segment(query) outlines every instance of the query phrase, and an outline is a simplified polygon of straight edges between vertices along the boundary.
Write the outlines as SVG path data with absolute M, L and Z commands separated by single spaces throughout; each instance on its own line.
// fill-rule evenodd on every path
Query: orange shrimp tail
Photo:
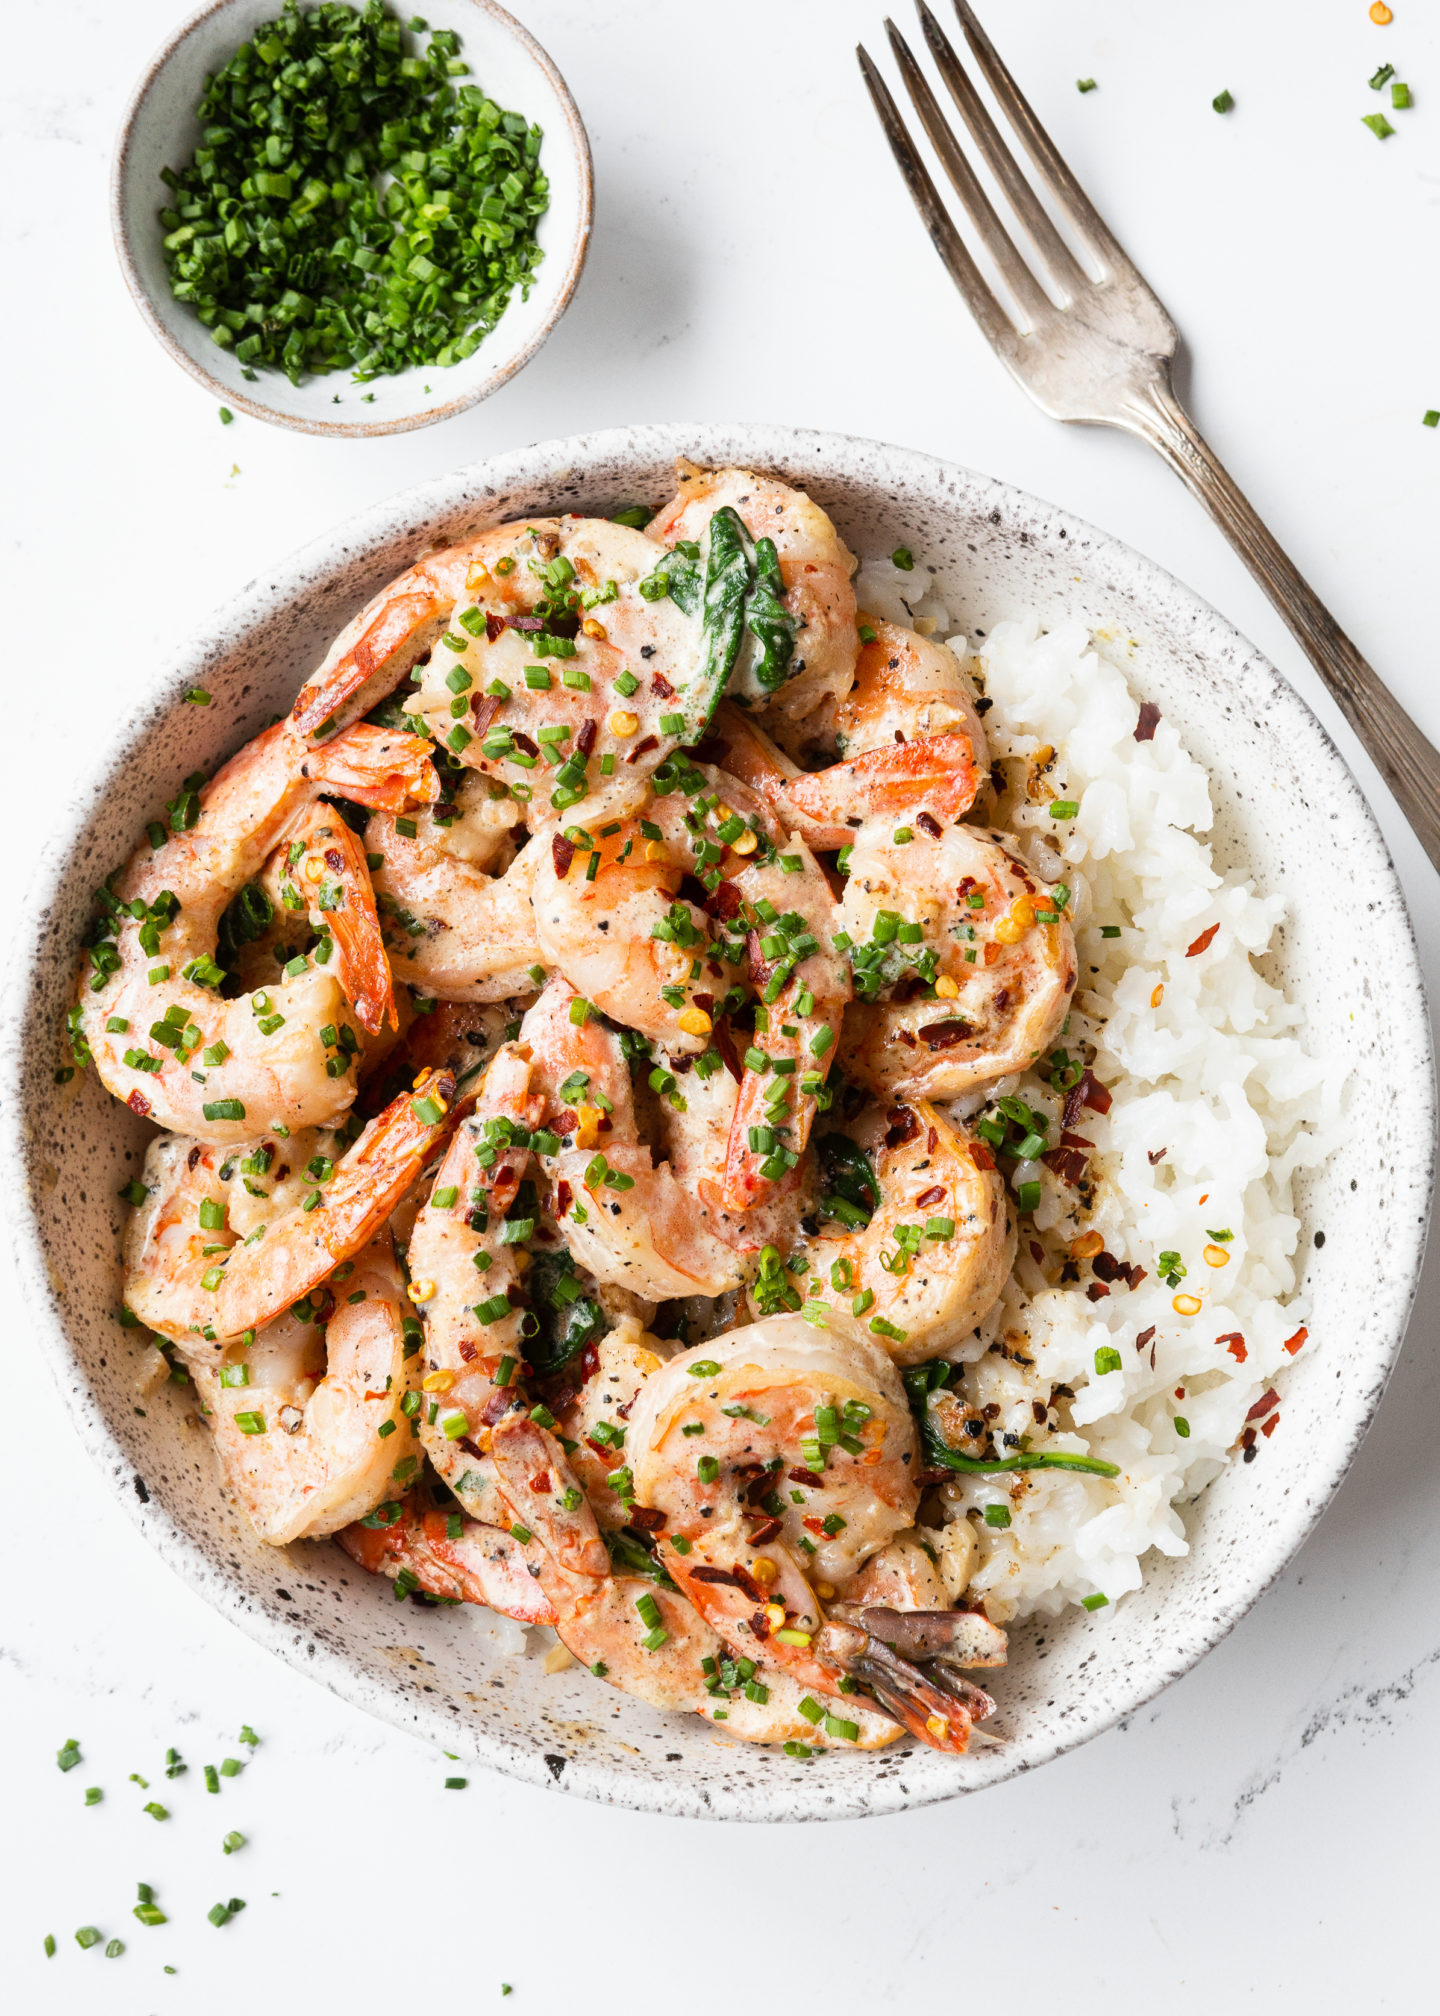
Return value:
M 969 739 L 960 733 L 948 733 L 873 751 L 819 773 L 801 777 L 788 786 L 791 800 L 808 818 L 835 823 L 858 819 L 929 815 L 943 825 L 955 822 L 973 803 L 983 777 Z
M 378 812 L 397 814 L 412 805 L 434 803 L 440 796 L 440 782 L 430 757 L 431 745 L 425 738 L 359 721 L 333 740 L 307 753 L 303 774 L 327 791 Z
M 336 945 L 335 973 L 357 1019 L 370 1035 L 377 1035 L 388 1020 L 391 1029 L 399 1027 L 389 960 L 383 944 L 376 905 L 363 849 L 357 836 L 337 817 L 334 831 L 325 847 L 325 862 L 341 885 L 341 906 L 324 914 Z
M 304 1237 L 285 1238 L 278 1233 L 257 1245 L 234 1248 L 215 1299 L 213 1322 L 217 1335 L 229 1337 L 260 1328 L 324 1282 L 337 1265 L 360 1250 L 380 1231 L 435 1149 L 446 1139 L 466 1106 L 455 1101 L 455 1074 L 435 1071 L 396 1098 L 365 1130 L 337 1166 L 318 1206 L 303 1219 Z
M 433 643 L 445 621 L 446 608 L 428 584 L 423 590 L 391 595 L 348 650 L 301 689 L 289 718 L 296 733 L 309 737 L 345 709 L 358 713 L 385 696 Z

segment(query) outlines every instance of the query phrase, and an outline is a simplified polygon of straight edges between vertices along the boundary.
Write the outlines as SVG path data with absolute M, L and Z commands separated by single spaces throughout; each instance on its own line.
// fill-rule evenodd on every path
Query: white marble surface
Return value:
M 1017 1991 L 1011 1964 L 1072 2010 L 1409 2008 L 1433 1978 L 1424 1923 L 1435 1876 L 1440 1579 L 1430 1539 L 1440 1504 L 1433 1264 L 1392 1391 L 1340 1497 L 1278 1587 L 1209 1660 L 1131 1723 L 1044 1770 L 969 1801 L 885 1821 L 742 1833 L 587 1807 L 479 1774 L 449 1793 L 444 1759 L 347 1708 L 255 1649 L 158 1566 L 90 1471 L 27 1344 L 28 1314 L 5 1282 L 7 1583 L 0 1633 L 6 1824 L 0 1835 L 0 1967 L 18 2008 L 232 2012 L 344 2002 L 369 2009 L 431 1993 L 546 2012 L 675 1990 L 693 2010 L 776 1988 L 835 2009 Z M 211 402 L 160 353 L 124 296 L 106 235 L 104 177 L 117 109 L 178 0 L 73 0 L 64 10 L 8 8 L 3 93 L 6 641 L 12 823 L 5 901 L 10 958 L 26 955 L 25 884 L 56 776 L 90 760 L 145 669 L 215 603 L 323 524 L 433 471 L 528 440 L 637 419 L 756 417 L 834 427 L 917 445 L 1028 486 L 1127 538 L 1206 594 L 1285 668 L 1355 762 L 1401 863 L 1429 971 L 1440 957 L 1437 883 L 1272 610 L 1173 479 L 1136 444 L 1043 420 L 990 360 L 922 239 L 861 97 L 851 44 L 879 40 L 880 0 L 737 0 L 703 12 L 674 0 L 532 0 L 521 10 L 572 82 L 595 146 L 599 217 L 588 274 L 560 333 L 513 386 L 448 426 L 385 442 L 324 444 L 245 422 L 222 430 Z M 1192 342 L 1196 414 L 1289 548 L 1431 736 L 1440 741 L 1432 620 L 1440 440 L 1419 418 L 1440 400 L 1434 236 L 1440 189 L 1440 31 L 1419 0 L 1396 0 L 1393 27 L 1371 27 L 1363 0 L 1213 0 L 1201 9 L 1122 0 L 989 0 L 989 24 L 1073 164 Z M 1417 104 L 1382 147 L 1359 123 L 1379 61 L 1412 80 Z M 212 1806 L 199 1773 L 249 1720 L 265 1741 Z M 137 1879 L 155 1883 L 171 1924 L 147 1931 L 130 1916 Z M 82 1923 L 128 1942 L 117 1962 L 73 1944 Z M 129 1772 L 145 1774 L 174 1817 L 150 1820 Z M 221 1932 L 203 1914 L 233 1892 L 250 1908 Z M 62 1778 L 53 1751 L 78 1735 L 86 1762 Z M 160 1765 L 175 1742 L 192 1769 L 168 1786 Z M 218 1843 L 235 1826 L 250 1845 L 227 1860 Z M 1209 110 L 1222 86 L 1238 101 L 1227 120 Z

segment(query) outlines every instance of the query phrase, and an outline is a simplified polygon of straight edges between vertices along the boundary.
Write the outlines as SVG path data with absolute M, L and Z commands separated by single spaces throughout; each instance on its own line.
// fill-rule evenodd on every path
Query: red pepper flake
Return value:
M 915 1205 L 917 1209 L 927 1208 L 943 1200 L 946 1193 L 944 1187 L 940 1185 L 935 1185 L 921 1193 L 915 1200 Z
M 920 1130 L 920 1123 L 911 1109 L 903 1104 L 896 1104 L 886 1111 L 887 1130 L 884 1144 L 889 1150 L 904 1145 L 917 1138 Z
M 562 1218 L 567 1214 L 573 1201 L 573 1192 L 568 1182 L 562 1179 L 557 1183 L 555 1203 L 556 1215 Z
M 927 1047 L 933 1051 L 948 1049 L 966 1040 L 973 1032 L 972 1025 L 962 1018 L 956 1017 L 928 1025 L 919 1030 L 918 1034 Z
M 743 899 L 736 883 L 727 879 L 722 879 L 708 896 L 704 906 L 709 915 L 721 921 L 729 921 L 739 914 L 743 906 Z
M 1037 1240 L 1030 1240 L 1029 1245 L 1030 1255 L 1037 1265 L 1043 1265 L 1045 1257 L 1043 1246 Z
M 1093 1075 L 1091 1071 L 1087 1068 L 1078 1082 L 1068 1094 L 1062 1118 L 1062 1128 L 1067 1129 L 1071 1128 L 1083 1106 L 1103 1115 L 1109 1111 L 1113 1102 L 1111 1094 Z
M 822 1476 L 806 1468 L 795 1467 L 787 1470 L 787 1476 L 789 1480 L 795 1483 L 813 1488 L 822 1488 L 825 1480 Z
M 739 1576 L 733 1571 L 699 1564 L 688 1571 L 691 1579 L 709 1585 L 743 1588 Z
M 499 711 L 502 703 L 496 695 L 476 695 L 471 704 L 473 723 L 472 733 L 477 737 L 483 735 Z
M 598 720 L 594 718 L 585 718 L 575 740 L 576 752 L 587 758 L 593 751 L 598 733 Z
M 750 1619 L 750 1627 L 754 1635 L 761 1640 L 768 1639 L 770 1632 L 770 1625 L 763 1608 L 754 1612 Z M 701 1571 L 691 1570 L 692 1576 L 698 1576 Z
M 1072 1188 L 1079 1184 L 1086 1171 L 1087 1161 L 1084 1155 L 1073 1149 L 1062 1148 L 1048 1151 L 1040 1158 L 1045 1165 L 1065 1183 Z
M 768 1515 L 751 1530 L 748 1536 L 748 1544 L 753 1547 L 760 1547 L 775 1539 L 781 1533 L 781 1521 L 777 1518 Z
M 558 831 L 552 834 L 552 857 L 557 878 L 564 879 L 568 873 L 576 852 L 575 844 Z
M 1284 1341 L 1283 1348 L 1291 1355 L 1297 1354 L 1308 1338 L 1308 1329 L 1303 1325 L 1291 1337 Z
M 825 1537 L 823 1521 L 819 1517 L 807 1516 L 800 1521 L 807 1531 L 818 1536 Z
M 1193 958 L 1204 952 L 1209 946 L 1217 934 L 1219 926 L 1217 922 L 1210 926 L 1193 941 L 1187 950 L 1186 958 Z
M 629 1505 L 626 1516 L 629 1524 L 640 1531 L 655 1532 L 663 1530 L 666 1522 L 666 1514 L 660 1510 Z
M 628 765 L 634 765 L 641 757 L 659 746 L 658 738 L 649 734 L 633 747 L 626 756 L 625 760 Z
M 1139 1334 L 1135 1340 L 1137 1352 L 1141 1352 L 1154 1338 L 1156 1334 L 1155 1326 L 1150 1326 Z
M 1109 1287 L 1097 1282 L 1093 1282 L 1087 1286 L 1086 1292 L 1087 1298 L 1093 1302 L 1107 1298 L 1110 1293 Z
M 486 611 L 485 624 L 487 641 L 491 644 L 497 642 L 507 625 L 507 618 L 493 611 Z
M 1258 1420 L 1278 1404 L 1279 1394 L 1271 1387 L 1261 1397 L 1248 1411 L 1246 1417 L 1247 1422 Z
M 1157 1165 L 1168 1154 L 1168 1148 L 1163 1147 L 1155 1151 L 1147 1151 L 1147 1160 L 1152 1167 Z
M 676 690 L 663 673 L 657 672 L 651 676 L 651 684 L 652 690 L 657 697 L 663 699 L 674 698 Z
M 1134 733 L 1134 740 L 1138 743 L 1148 742 L 1153 739 L 1155 731 L 1161 716 L 1158 706 L 1154 702 L 1146 701 L 1140 705 L 1137 723 Z
M 137 1088 L 128 1095 L 126 1103 L 136 1115 L 143 1118 L 148 1116 L 152 1110 L 151 1103 Z
M 512 739 L 516 748 L 533 757 L 538 757 L 539 753 L 538 744 L 522 731 L 514 730 L 512 734 Z
M 474 1361 L 478 1354 L 478 1346 L 471 1340 L 461 1340 L 457 1347 L 463 1360 L 468 1363 Z
M 1218 1345 L 1223 1344 L 1239 1364 L 1247 1361 L 1248 1353 L 1243 1333 L 1224 1333 L 1215 1340 Z
M 1269 1416 L 1261 1425 L 1261 1434 L 1268 1437 L 1273 1433 L 1279 1422 L 1280 1416 L 1278 1411 Z
M 922 810 L 916 817 L 916 826 L 929 837 L 937 839 L 941 837 L 942 829 L 938 821 L 927 810 Z
M 548 1495 L 552 1492 L 552 1482 L 548 1469 L 541 1469 L 529 1481 L 528 1489 L 537 1494 Z

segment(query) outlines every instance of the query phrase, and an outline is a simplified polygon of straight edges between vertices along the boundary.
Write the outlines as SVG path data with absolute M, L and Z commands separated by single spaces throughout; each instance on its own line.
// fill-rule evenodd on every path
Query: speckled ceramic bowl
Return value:
M 303 380 L 297 388 L 278 370 L 262 369 L 248 381 L 233 353 L 217 346 L 192 309 L 174 299 L 167 279 L 158 213 L 168 195 L 159 171 L 189 158 L 200 138 L 196 110 L 206 79 L 280 9 L 280 0 L 210 0 L 175 31 L 145 69 L 123 117 L 112 167 L 110 201 L 113 239 L 127 286 L 150 329 L 174 360 L 225 404 L 257 418 L 323 436 L 365 436 L 407 431 L 454 415 L 496 391 L 534 356 L 564 314 L 584 266 L 593 216 L 593 180 L 588 141 L 577 108 L 555 64 L 519 21 L 494 0 L 428 0 L 423 14 L 431 30 L 456 30 L 470 75 L 498 103 L 544 128 L 541 164 L 550 182 L 550 205 L 536 233 L 545 255 L 526 301 L 516 291 L 498 324 L 471 357 L 451 367 L 415 368 L 357 386 L 346 369 Z
M 249 587 L 204 630 L 115 731 L 113 758 L 60 816 L 29 914 L 40 917 L 33 966 L 14 983 L 6 1026 L 5 1147 L 27 1174 L 29 1205 L 8 1220 L 45 1353 L 70 1401 L 77 1429 L 127 1510 L 182 1577 L 253 1636 L 351 1701 L 519 1777 L 651 1811 L 769 1820 L 864 1815 L 954 1796 L 1040 1764 L 1129 1714 L 1194 1664 L 1254 1603 L 1308 1535 L 1356 1452 L 1401 1341 L 1420 1264 L 1430 1199 L 1434 1108 L 1428 1025 L 1410 924 L 1384 843 L 1352 777 L 1302 701 L 1224 620 L 1157 568 L 1090 527 L 1005 486 L 913 453 L 849 438 L 765 427 L 643 427 L 526 448 L 380 504 Z M 1287 1377 L 1284 1433 L 1220 1477 L 1186 1516 L 1193 1549 L 1184 1560 L 1151 1559 L 1144 1588 L 1115 1609 L 1015 1635 L 1011 1666 L 995 1680 L 1006 1740 L 957 1759 L 907 1746 L 873 1756 L 826 1754 L 807 1765 L 728 1741 L 692 1717 L 659 1715 L 573 1669 L 559 1676 L 493 1656 L 464 1613 L 404 1606 L 328 1542 L 268 1551 L 221 1496 L 205 1436 L 163 1397 L 140 1419 L 132 1403 L 133 1345 L 118 1325 L 120 1186 L 135 1174 L 149 1130 L 86 1075 L 57 1095 L 50 1035 L 63 1017 L 92 890 L 191 768 L 209 768 L 284 707 L 342 623 L 424 546 L 546 507 L 605 511 L 666 496 L 677 450 L 706 462 L 769 465 L 810 490 L 858 551 L 887 551 L 902 542 L 937 561 L 946 602 L 971 632 L 1035 604 L 1048 622 L 1077 618 L 1135 639 L 1132 681 L 1176 723 L 1215 781 L 1218 861 L 1243 861 L 1290 905 L 1277 962 L 1284 984 L 1309 1007 L 1309 1042 L 1345 1061 L 1365 1127 L 1302 1191 L 1304 1272 L 1313 1292 L 1312 1346 Z M 1327 889 L 1364 890 L 1339 938 Z M 217 697 L 206 711 L 182 703 L 195 683 Z

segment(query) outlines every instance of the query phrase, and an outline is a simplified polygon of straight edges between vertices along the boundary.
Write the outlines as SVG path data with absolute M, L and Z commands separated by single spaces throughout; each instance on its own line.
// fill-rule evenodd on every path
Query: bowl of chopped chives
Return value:
M 362 436 L 400 432 L 446 418 L 488 396 L 529 362 L 566 310 L 583 268 L 592 220 L 593 182 L 587 138 L 574 101 L 549 55 L 496 0 L 440 0 L 423 20 L 376 0 L 303 6 L 295 0 L 214 0 L 177 29 L 142 76 L 123 118 L 111 176 L 112 229 L 124 277 L 141 313 L 169 354 L 228 408 L 317 435 Z

